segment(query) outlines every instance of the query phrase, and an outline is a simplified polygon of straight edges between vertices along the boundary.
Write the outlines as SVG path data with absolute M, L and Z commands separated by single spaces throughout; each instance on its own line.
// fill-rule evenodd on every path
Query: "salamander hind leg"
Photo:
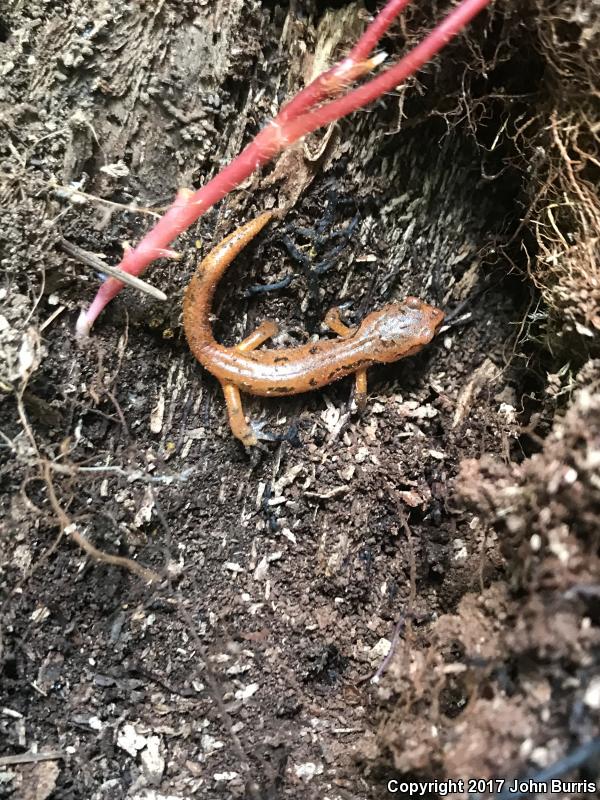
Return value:
M 279 331 L 279 326 L 272 320 L 264 320 L 251 334 L 236 345 L 236 349 L 242 352 L 247 352 L 255 349 L 261 346 L 267 340 L 277 335 Z
M 222 387 L 226 403 L 229 422 L 232 432 L 247 448 L 256 445 L 258 441 L 256 435 L 246 421 L 241 400 L 240 391 L 236 385 L 229 383 L 222 383 Z

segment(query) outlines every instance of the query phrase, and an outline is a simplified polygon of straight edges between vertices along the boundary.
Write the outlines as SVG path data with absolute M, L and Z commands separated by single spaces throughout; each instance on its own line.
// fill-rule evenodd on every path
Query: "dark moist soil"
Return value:
M 496 488 L 546 482 L 544 461 L 533 478 L 523 465 L 551 430 L 555 405 L 535 403 L 547 377 L 534 342 L 522 343 L 523 320 L 538 299 L 520 269 L 530 240 L 520 227 L 527 177 L 474 139 L 471 119 L 453 116 L 446 83 L 455 93 L 472 52 L 460 41 L 411 88 L 294 149 L 210 212 L 177 241 L 180 262 L 160 262 L 144 277 L 169 294 L 164 304 L 126 289 L 101 317 L 89 342 L 77 343 L 72 334 L 80 307 L 91 302 L 99 277 L 61 250 L 61 238 L 116 263 L 124 241 L 137 242 L 153 218 L 123 206 L 163 208 L 180 186 L 200 186 L 247 142 L 289 92 L 311 77 L 311 54 L 347 49 L 363 23 L 355 6 L 234 2 L 37 2 L 0 10 L 2 129 L 2 348 L 6 357 L 0 418 L 2 437 L 2 575 L 0 756 L 58 750 L 51 760 L 0 766 L 0 797 L 45 800 L 136 798 L 359 798 L 387 796 L 386 780 L 512 778 L 540 770 L 592 737 L 597 729 L 598 612 L 578 606 L 550 615 L 545 598 L 556 570 L 531 588 L 532 561 L 517 557 L 520 531 L 493 528 Z M 181 327 L 181 294 L 199 257 L 239 223 L 273 206 L 287 209 L 283 221 L 270 225 L 231 267 L 215 303 L 215 334 L 226 344 L 236 343 L 267 317 L 280 322 L 279 347 L 327 335 L 320 323 L 328 307 L 342 303 L 350 323 L 390 301 L 412 293 L 456 315 L 433 343 L 415 357 L 369 372 L 369 406 L 361 416 L 351 408 L 351 381 L 282 401 L 245 398 L 245 413 L 277 438 L 248 454 L 230 434 L 220 387 L 190 356 Z M 129 571 L 91 560 L 59 529 L 60 509 L 76 529 L 102 551 L 128 557 L 165 577 L 151 588 Z M 493 72 L 490 81 L 532 92 L 541 69 L 533 53 L 529 70 Z M 587 426 L 568 428 L 575 453 L 599 419 L 586 405 Z M 540 655 L 542 631 L 552 649 L 554 620 L 560 632 L 559 656 Z M 247 290 L 289 278 L 287 287 L 267 293 Z M 502 31 L 498 16 L 489 29 L 491 53 Z M 489 120 L 477 132 L 490 140 L 499 120 Z M 526 532 L 543 537 L 543 522 L 535 516 Z M 595 562 L 587 560 L 586 587 L 597 578 Z M 405 40 L 391 36 L 384 49 L 399 52 Z M 414 31 L 430 17 L 423 11 L 412 16 Z M 485 44 L 481 19 L 472 34 Z M 528 503 L 521 499 L 517 517 L 526 518 Z M 592 796 L 571 789 L 563 797 Z

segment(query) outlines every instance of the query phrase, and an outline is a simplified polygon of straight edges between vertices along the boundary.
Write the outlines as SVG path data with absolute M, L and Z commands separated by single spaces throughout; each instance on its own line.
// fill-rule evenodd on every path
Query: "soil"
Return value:
M 127 289 L 104 312 L 86 343 L 74 339 L 74 321 L 97 289 L 98 273 L 64 253 L 64 240 L 116 264 L 125 242 L 137 242 L 181 186 L 199 187 L 247 143 L 283 100 L 355 40 L 374 4 L 241 2 L 234 0 L 139 3 L 75 0 L 68 4 L 34 0 L 0 9 L 2 206 L 1 449 L 0 799 L 327 798 L 345 800 L 388 796 L 388 780 L 516 779 L 554 767 L 565 780 L 590 782 L 551 796 L 590 797 L 599 771 L 600 629 L 598 537 L 600 424 L 597 330 L 571 310 L 558 355 L 554 311 L 531 263 L 539 249 L 534 221 L 527 219 L 536 173 L 533 149 L 521 151 L 513 134 L 525 118 L 549 119 L 547 67 L 527 3 L 518 12 L 499 2 L 408 87 L 281 156 L 176 240 L 180 261 L 160 261 L 144 277 L 169 295 L 165 303 Z M 181 326 L 181 295 L 198 259 L 238 224 L 275 206 L 287 212 L 242 253 L 225 277 L 215 305 L 215 334 L 232 345 L 269 317 L 280 322 L 279 347 L 327 335 L 320 321 L 329 307 L 343 303 L 348 321 L 410 293 L 445 308 L 450 321 L 433 343 L 411 359 L 370 371 L 368 409 L 357 415 L 347 380 L 319 392 L 281 400 L 245 398 L 245 413 L 273 437 L 249 453 L 230 435 L 219 385 L 192 359 Z M 161 576 L 157 585 L 77 548 L 74 531 L 101 551 L 133 560 Z M 390 54 L 401 52 L 433 16 L 427 3 L 382 43 Z M 503 796 L 497 785 L 472 788 L 470 796 Z M 287 286 L 266 293 L 259 288 L 286 278 Z M 428 787 L 421 796 L 443 797 L 444 788 Z

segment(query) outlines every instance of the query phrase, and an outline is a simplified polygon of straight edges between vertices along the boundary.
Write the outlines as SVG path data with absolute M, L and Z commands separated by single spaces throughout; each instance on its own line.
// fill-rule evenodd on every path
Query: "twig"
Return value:
M 246 291 L 244 296 L 248 298 L 256 294 L 269 293 L 269 292 L 278 291 L 287 288 L 292 283 L 294 276 L 292 275 L 288 275 L 279 281 L 268 284 L 259 284 L 251 285 Z
M 106 394 L 112 402 L 124 432 L 125 438 L 127 441 L 130 438 L 129 429 L 123 412 L 118 402 L 116 397 L 113 392 L 107 389 Z
M 381 663 L 375 674 L 371 679 L 371 683 L 378 684 L 394 656 L 396 648 L 405 625 L 406 619 L 405 615 L 402 613 L 395 627 L 393 635 L 388 652 Z
M 99 562 L 104 563 L 123 568 L 136 575 L 149 584 L 161 583 L 163 580 L 159 574 L 147 568 L 128 558 L 107 553 L 98 549 L 87 540 L 76 528 L 74 524 L 65 527 L 64 533 L 70 536 L 74 542 L 92 558 Z
M 98 549 L 93 545 L 78 531 L 76 526 L 70 519 L 59 503 L 54 487 L 48 462 L 44 461 L 42 465 L 42 475 L 46 485 L 51 506 L 65 535 L 67 535 L 92 558 L 100 562 L 126 569 L 135 574 L 149 584 L 163 582 L 161 576 L 157 573 L 128 558 L 107 553 Z
M 87 201 L 117 209 L 134 214 L 146 214 L 154 217 L 160 219 L 160 211 L 165 211 L 166 207 L 158 207 L 154 209 L 135 205 L 136 204 L 125 204 L 111 201 L 83 191 L 80 189 L 59 185 L 52 181 L 46 184 L 56 190 L 56 194 L 59 198 L 64 199 L 82 198 Z
M 124 271 L 120 268 L 106 264 L 103 260 L 86 250 L 66 240 L 62 239 L 60 241 L 61 248 L 69 255 L 81 263 L 92 268 L 109 275 L 121 282 L 133 288 L 143 292 L 158 300 L 166 301 L 167 297 L 165 293 L 139 278 Z
M 414 547 L 413 536 L 400 500 L 394 489 L 394 495 L 398 512 L 402 526 L 406 534 L 409 547 L 409 566 L 410 588 L 409 601 L 405 617 L 410 620 L 414 611 L 414 605 L 416 598 L 416 559 Z
M 40 325 L 39 329 L 40 333 L 44 331 L 66 308 L 66 306 L 59 306 L 45 321 L 45 322 Z
M 36 753 L 32 752 L 28 752 L 20 754 L 0 757 L 0 767 L 38 762 L 50 760 L 63 760 L 67 757 L 65 752 L 56 750 L 57 751 L 48 751 Z
M 188 481 L 191 476 L 196 472 L 197 468 L 194 466 L 184 469 L 180 473 L 176 473 L 161 475 L 155 475 L 146 473 L 139 469 L 129 471 L 117 465 L 80 466 L 72 464 L 58 464 L 54 462 L 49 462 L 49 465 L 52 470 L 59 473 L 71 476 L 81 473 L 88 473 L 97 474 L 112 473 L 120 476 L 126 478 L 129 483 L 137 481 L 141 481 L 148 484 L 161 484 L 169 486 L 174 483 L 179 482 L 183 483 Z

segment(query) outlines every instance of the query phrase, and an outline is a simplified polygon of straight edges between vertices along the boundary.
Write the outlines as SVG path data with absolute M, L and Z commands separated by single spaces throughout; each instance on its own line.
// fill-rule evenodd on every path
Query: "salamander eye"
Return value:
M 410 296 L 405 299 L 405 303 L 406 307 L 413 309 L 418 309 L 422 306 L 422 301 L 418 298 Z

